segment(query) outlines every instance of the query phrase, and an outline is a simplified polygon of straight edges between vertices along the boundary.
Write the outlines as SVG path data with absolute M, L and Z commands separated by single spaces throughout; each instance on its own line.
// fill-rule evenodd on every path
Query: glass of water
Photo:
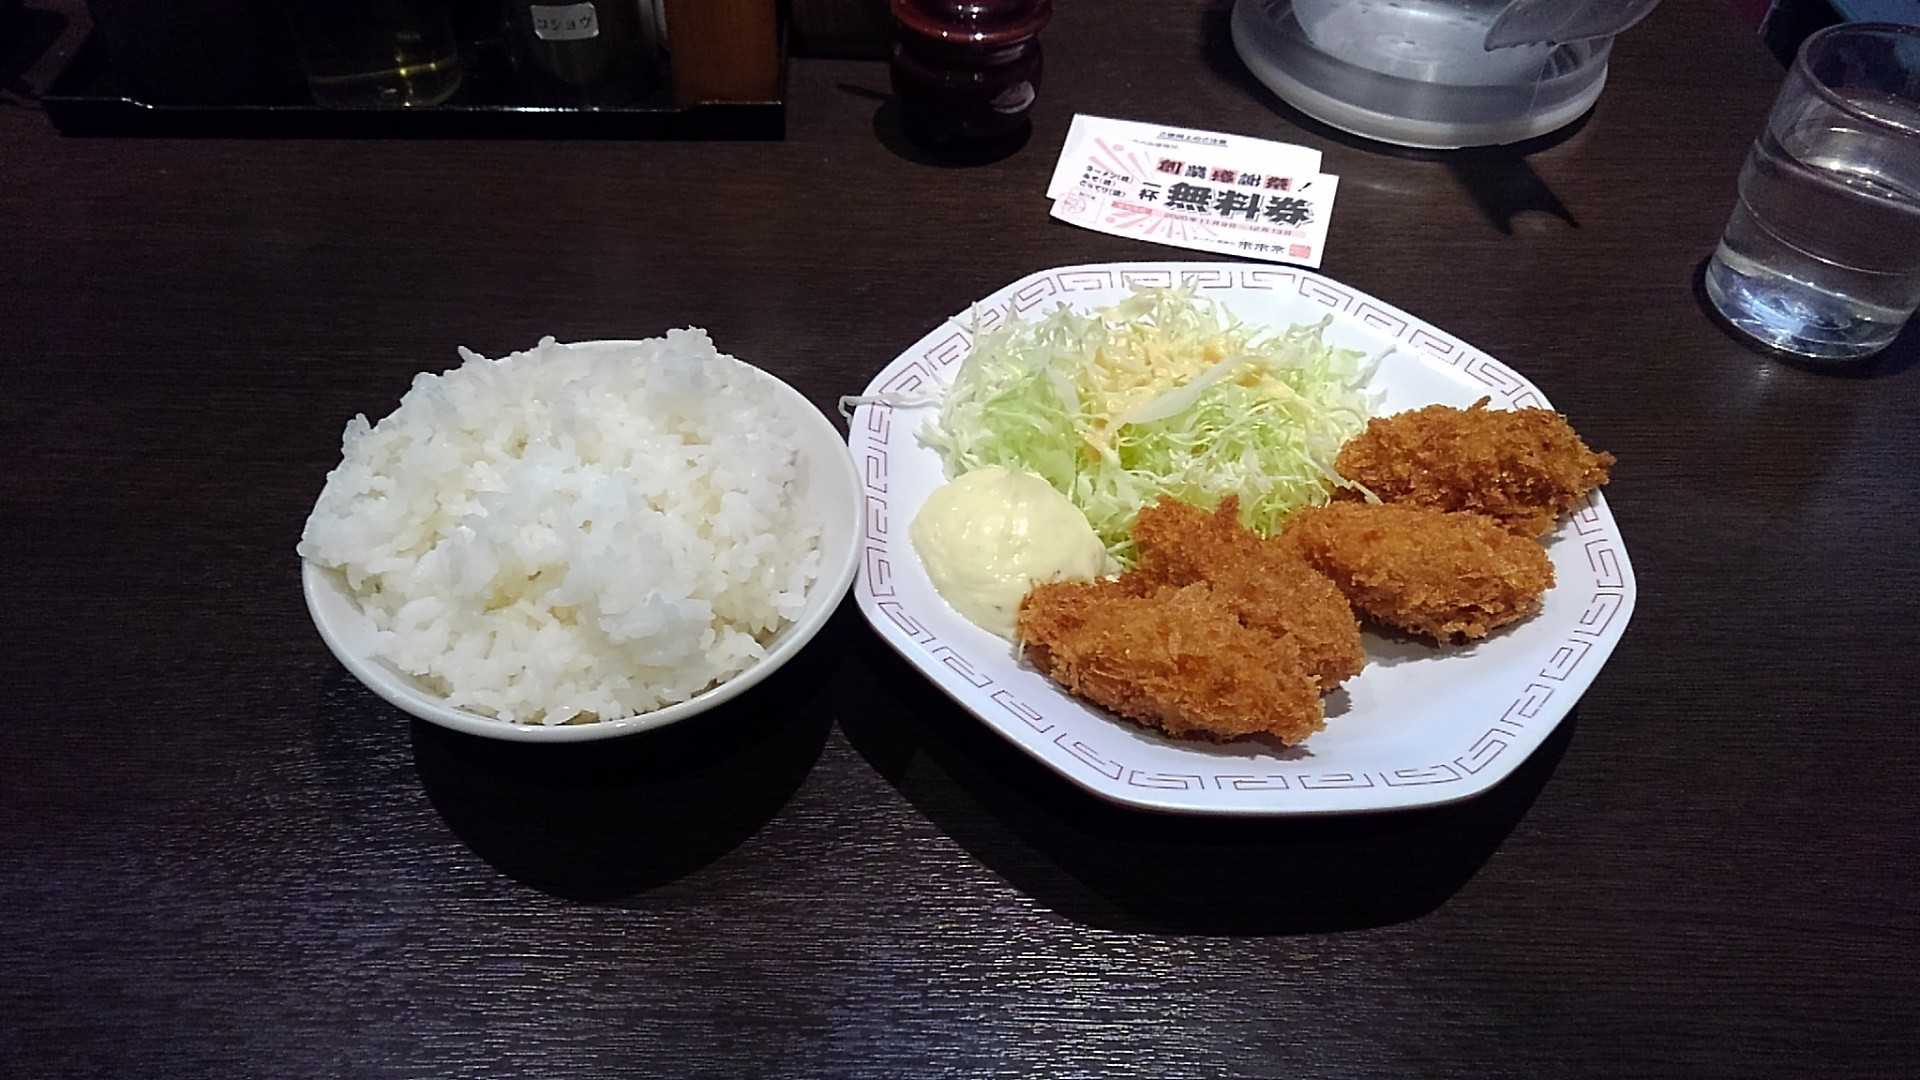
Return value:
M 1812 34 L 1803 44 L 1739 176 L 1737 204 L 1704 277 L 1710 301 L 1733 326 L 1766 345 L 1801 356 L 1838 360 L 1866 357 L 1887 347 L 1920 303 L 1920 28 L 1856 22 Z

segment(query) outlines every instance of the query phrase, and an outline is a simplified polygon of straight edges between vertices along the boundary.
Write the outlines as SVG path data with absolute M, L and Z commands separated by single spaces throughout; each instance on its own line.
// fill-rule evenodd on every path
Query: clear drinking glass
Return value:
M 1835 360 L 1865 357 L 1886 348 L 1920 303 L 1920 28 L 1858 22 L 1836 26 L 1810 36 L 1803 44 L 1738 180 L 1739 197 L 1719 247 L 1707 267 L 1704 284 L 1711 301 L 1733 326 L 1766 345 L 1803 356 Z

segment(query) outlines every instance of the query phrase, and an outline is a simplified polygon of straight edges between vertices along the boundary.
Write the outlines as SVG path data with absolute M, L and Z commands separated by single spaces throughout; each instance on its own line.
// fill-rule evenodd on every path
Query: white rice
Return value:
M 442 375 L 419 374 L 396 411 L 372 426 L 360 415 L 345 427 L 342 462 L 329 476 L 297 549 L 308 560 L 340 571 L 379 631 L 378 655 L 462 708 L 510 722 L 554 724 L 623 717 L 684 700 L 754 664 L 773 635 L 800 613 L 820 562 L 820 528 L 796 495 L 800 466 L 797 437 L 769 379 L 715 349 L 705 331 L 690 328 L 615 351 L 572 350 L 544 338 L 537 348 L 492 361 L 462 348 L 463 365 Z

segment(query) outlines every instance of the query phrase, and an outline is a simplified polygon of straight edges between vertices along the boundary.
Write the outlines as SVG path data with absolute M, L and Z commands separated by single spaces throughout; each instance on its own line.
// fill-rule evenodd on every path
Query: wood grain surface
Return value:
M 815 1076 L 1913 1076 L 1920 741 L 1908 678 L 1920 648 L 1916 333 L 1879 361 L 1835 375 L 1743 348 L 1703 313 L 1696 285 L 1780 71 L 1719 3 L 1673 0 L 1623 40 L 1599 109 L 1570 136 L 1514 154 L 1377 153 L 1274 106 L 1225 46 L 1224 4 L 1108 1 L 1057 5 L 1031 143 L 999 162 L 950 168 L 900 143 L 881 65 L 796 61 L 786 142 L 752 144 L 62 140 L 27 108 L 0 108 L 0 336 L 7 698 L 0 748 L 0 1072 L 9 1077 L 656 1075 L 717 1078 Z M 538 338 L 631 337 L 691 323 L 831 407 L 942 317 L 1018 276 L 1052 264 L 1185 256 L 1048 222 L 1041 191 L 1074 111 L 1268 135 L 1318 146 L 1343 182 L 1324 271 L 1437 323 L 1528 374 L 1619 464 L 1609 495 L 1642 583 L 1633 627 L 1575 714 L 1520 772 L 1483 798 L 1442 810 L 1335 820 L 1229 824 L 1128 814 L 1094 802 L 998 740 L 898 661 L 847 605 L 794 666 L 732 707 L 655 736 L 582 747 L 497 746 L 407 721 L 334 663 L 304 614 L 293 546 L 351 415 L 387 413 L 415 371 L 451 366 L 456 343 L 497 354 Z

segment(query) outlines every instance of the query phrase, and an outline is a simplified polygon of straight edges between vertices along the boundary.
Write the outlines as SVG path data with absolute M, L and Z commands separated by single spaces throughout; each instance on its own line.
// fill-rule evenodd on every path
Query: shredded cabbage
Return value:
M 1380 358 L 1326 344 L 1327 319 L 1269 334 L 1247 326 L 1188 289 L 1147 289 L 1090 316 L 1061 306 L 1035 323 L 1016 321 L 979 337 L 920 440 L 941 454 L 948 478 L 993 464 L 1038 474 L 1081 508 L 1115 560 L 1132 564 L 1129 530 L 1138 509 L 1165 494 L 1209 509 L 1229 494 L 1239 495 L 1243 523 L 1267 536 L 1295 509 L 1325 502 L 1332 488 L 1344 483 L 1332 466 L 1340 447 L 1362 428 L 1375 400 L 1365 389 Z

